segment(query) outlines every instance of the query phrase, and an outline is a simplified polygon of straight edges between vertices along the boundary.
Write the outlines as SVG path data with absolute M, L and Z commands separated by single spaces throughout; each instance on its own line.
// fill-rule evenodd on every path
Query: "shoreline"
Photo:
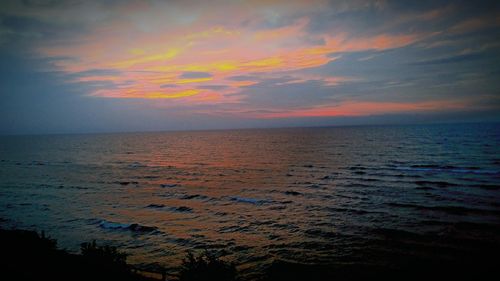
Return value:
M 57 241 L 35 231 L 13 229 L 7 230 L 0 228 L 0 238 L 2 249 L 0 262 L 2 279 L 9 280 L 83 280 L 97 279 L 102 280 L 119 280 L 142 281 L 167 280 L 193 281 L 200 280 L 259 280 L 263 281 L 280 280 L 364 280 L 375 277 L 387 280 L 414 280 L 442 278 L 460 280 L 476 279 L 486 273 L 498 274 L 500 271 L 495 258 L 500 251 L 499 241 L 483 241 L 462 245 L 466 250 L 462 253 L 443 248 L 437 241 L 427 241 L 436 247 L 411 248 L 397 240 L 403 239 L 396 233 L 386 233 L 387 239 L 380 244 L 381 252 L 373 253 L 367 251 L 358 253 L 358 260 L 347 263 L 317 264 L 300 264 L 283 261 L 277 261 L 267 268 L 262 276 L 253 278 L 243 278 L 235 265 L 221 260 L 207 252 L 198 256 L 188 255 L 179 275 L 167 275 L 166 269 L 159 266 L 155 269 L 140 269 L 126 262 L 126 254 L 111 246 L 102 246 L 95 242 L 82 243 L 81 254 L 73 254 L 57 248 Z M 424 238 L 414 237 L 406 237 L 417 244 L 422 243 Z M 435 257 L 425 256 L 434 251 Z M 401 254 L 394 254 L 397 247 Z M 372 263 L 375 259 L 379 264 Z M 414 255 L 419 250 L 421 254 Z

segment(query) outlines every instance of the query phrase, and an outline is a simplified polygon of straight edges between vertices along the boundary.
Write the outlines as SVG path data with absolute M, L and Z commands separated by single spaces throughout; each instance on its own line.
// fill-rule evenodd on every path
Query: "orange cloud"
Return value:
M 369 37 L 358 37 L 345 33 L 324 32 L 312 35 L 308 28 L 310 18 L 301 17 L 287 25 L 271 28 L 258 27 L 263 14 L 275 11 L 276 15 L 289 9 L 320 9 L 327 2 L 319 1 L 312 7 L 308 1 L 300 1 L 292 4 L 287 1 L 252 3 L 265 9 L 254 9 L 248 6 L 256 14 L 241 13 L 241 5 L 232 13 L 228 13 L 222 17 L 218 14 L 201 14 L 185 24 L 181 16 L 169 24 L 161 24 L 149 18 L 147 12 L 156 13 L 150 5 L 142 4 L 120 10 L 121 16 L 115 21 L 100 25 L 78 40 L 59 44 L 48 44 L 37 49 L 43 56 L 72 57 L 76 59 L 59 61 L 55 64 L 64 72 L 74 73 L 96 69 L 115 69 L 119 74 L 101 76 L 97 75 L 78 78 L 79 82 L 109 81 L 110 86 L 104 86 L 89 94 L 95 97 L 178 100 L 178 104 L 207 103 L 240 103 L 234 94 L 258 82 L 252 81 L 231 81 L 229 77 L 259 73 L 264 76 L 322 66 L 337 59 L 332 53 L 375 49 L 380 50 L 402 47 L 420 40 L 424 35 L 418 34 L 393 35 L 380 34 Z M 362 112 L 375 112 L 370 106 L 379 106 L 389 111 L 406 108 L 400 104 L 380 104 L 358 103 L 354 105 L 344 104 L 340 107 L 315 109 L 286 113 L 300 115 L 356 114 L 356 107 Z M 300 83 L 310 80 L 319 81 L 330 87 L 349 82 L 354 78 L 304 75 L 295 77 L 285 84 Z M 181 73 L 189 71 L 209 72 L 211 77 L 182 79 Z M 209 85 L 225 85 L 216 91 L 207 91 Z M 136 12 L 133 18 L 128 18 L 129 8 Z M 228 11 L 236 7 L 229 4 Z M 407 105 L 406 109 L 411 110 L 411 106 Z
M 154 91 L 142 90 L 128 89 L 130 90 L 116 91 L 111 91 L 97 92 L 96 96 L 104 97 L 109 98 L 129 98 L 152 99 L 176 99 L 188 97 L 196 95 L 200 93 L 200 90 L 194 89 L 190 89 L 178 91 Z

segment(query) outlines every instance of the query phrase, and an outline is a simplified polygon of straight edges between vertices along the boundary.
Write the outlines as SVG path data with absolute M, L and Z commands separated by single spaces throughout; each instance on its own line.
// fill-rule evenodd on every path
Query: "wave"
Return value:
M 394 169 L 399 170 L 405 171 L 424 172 L 438 172 L 453 173 L 476 174 L 499 174 L 500 172 L 495 170 L 482 170 L 478 167 L 471 167 L 463 168 L 454 166 L 444 165 L 443 166 L 439 165 L 413 165 L 409 166 L 395 166 Z
M 489 216 L 487 215 L 500 216 L 500 211 L 497 210 L 487 209 L 470 208 L 459 206 L 427 206 L 415 204 L 399 203 L 387 203 L 387 205 L 395 207 L 410 208 L 425 211 L 437 211 L 446 213 L 454 215 L 467 215 L 472 214 Z
M 192 212 L 192 208 L 185 206 L 181 206 L 179 207 L 175 207 L 171 208 L 172 211 L 181 212 Z
M 372 185 L 365 184 L 361 183 L 352 182 L 348 183 L 338 185 L 346 188 L 371 188 L 374 186 Z
M 139 162 L 134 162 L 128 165 L 129 168 L 137 168 L 146 167 L 148 166 Z
M 269 203 L 269 201 L 268 200 L 252 198 L 238 197 L 230 197 L 232 201 L 234 201 L 242 203 L 247 203 L 257 205 L 261 205 L 265 203 Z
M 125 186 L 130 184 L 134 184 L 136 185 L 140 183 L 136 181 L 115 181 L 113 183 L 115 184 L 119 184 Z
M 331 173 L 330 175 L 326 175 L 320 178 L 320 180 L 334 180 L 336 177 L 337 175 L 338 177 L 339 173 Z
M 361 177 L 343 177 L 338 179 L 343 180 L 353 181 L 371 182 L 390 182 L 392 181 L 380 179 L 375 178 Z M 371 174 L 370 175 L 371 177 Z
M 157 209 L 159 208 L 163 208 L 166 206 L 163 204 L 151 204 L 145 207 L 148 208 L 153 208 Z
M 158 231 L 157 227 L 151 226 L 146 226 L 135 223 L 130 224 L 124 223 L 120 223 L 103 220 L 101 220 L 99 224 L 99 227 L 106 229 L 113 230 L 127 230 L 135 232 L 144 233 L 149 233 Z
M 500 189 L 500 185 L 486 184 L 477 184 L 475 185 L 470 185 L 470 187 L 483 189 L 488 190 L 496 190 Z
M 346 169 L 351 170 L 365 170 L 368 168 L 361 166 L 351 166 L 353 167 L 349 167 Z
M 220 233 L 226 233 L 241 232 L 245 232 L 249 231 L 250 227 L 248 226 L 233 225 L 231 226 L 224 226 L 219 228 L 218 231 Z
M 186 206 L 172 207 L 167 207 L 166 205 L 162 204 L 151 204 L 147 206 L 146 207 L 146 208 L 159 209 L 164 209 L 175 212 L 192 212 L 192 208 Z
M 311 228 L 313 229 L 308 229 L 303 232 L 308 236 L 315 237 L 319 237 L 329 239 L 335 239 L 340 237 L 342 235 L 337 232 L 324 230 L 319 228 Z
M 421 175 L 411 174 L 405 174 L 400 172 L 396 173 L 385 173 L 388 171 L 384 171 L 386 169 L 379 169 L 383 171 L 383 172 L 372 172 L 367 175 L 372 176 L 382 177 L 399 178 L 422 178 L 422 176 Z
M 166 188 L 170 188 L 177 187 L 180 185 L 176 184 L 160 184 L 161 187 Z
M 445 187 L 458 186 L 458 184 L 456 184 L 444 181 L 415 181 L 414 183 L 420 186 L 430 186 Z
M 204 195 L 196 194 L 192 194 L 194 195 L 185 195 L 180 198 L 180 199 L 187 200 L 196 199 L 201 200 L 205 200 L 209 198 L 210 197 L 208 197 Z
M 356 215 L 375 214 L 379 214 L 383 212 L 370 211 L 358 209 L 350 208 L 332 207 L 326 207 L 327 210 L 331 212 L 347 213 L 351 213 Z

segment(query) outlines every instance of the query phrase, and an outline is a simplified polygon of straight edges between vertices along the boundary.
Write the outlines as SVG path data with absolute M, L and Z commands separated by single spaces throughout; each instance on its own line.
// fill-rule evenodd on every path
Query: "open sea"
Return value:
M 473 252 L 476 244 L 500 243 L 500 124 L 455 124 L 449 125 L 375 126 L 269 129 L 142 133 L 18 136 L 0 136 L 0 227 L 42 230 L 58 241 L 58 245 L 73 252 L 79 252 L 80 243 L 93 240 L 116 246 L 130 254 L 128 262 L 146 268 L 155 264 L 167 267 L 173 274 L 188 251 L 213 250 L 224 259 L 235 263 L 246 279 L 252 279 L 276 260 L 307 264 L 328 264 L 338 262 L 378 263 L 380 253 L 397 256 L 402 253 L 428 259 L 453 259 L 455 254 Z

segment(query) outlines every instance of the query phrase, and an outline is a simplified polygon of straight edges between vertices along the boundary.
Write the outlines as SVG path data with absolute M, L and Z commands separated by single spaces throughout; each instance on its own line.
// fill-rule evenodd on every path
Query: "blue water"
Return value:
M 129 263 L 146 265 L 156 263 L 171 268 L 177 267 L 188 250 L 214 250 L 226 259 L 235 262 L 240 270 L 251 275 L 277 260 L 318 264 L 341 260 L 356 260 L 359 249 L 371 248 L 390 233 L 413 235 L 436 235 L 450 241 L 459 238 L 481 241 L 497 239 L 500 220 L 500 124 L 437 125 L 344 127 L 109 134 L 27 136 L 0 136 L 0 215 L 2 227 L 44 230 L 59 241 L 59 245 L 71 251 L 78 251 L 80 243 L 94 239 L 117 246 L 129 253 Z M 447 246 L 460 249 L 460 242 Z

